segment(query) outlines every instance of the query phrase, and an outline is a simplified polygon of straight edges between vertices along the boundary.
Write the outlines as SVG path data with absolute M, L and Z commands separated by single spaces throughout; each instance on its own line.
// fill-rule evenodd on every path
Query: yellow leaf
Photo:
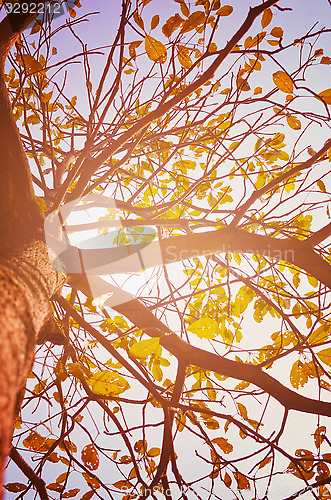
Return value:
M 286 93 L 292 93 L 293 91 L 293 82 L 290 76 L 286 73 L 282 71 L 279 71 L 273 74 L 273 80 L 278 89 Z
M 194 322 L 186 329 L 201 338 L 213 339 L 218 335 L 219 331 L 218 327 L 218 323 L 214 320 L 208 317 L 203 317 Z
M 295 287 L 295 288 L 299 288 L 298 287 L 300 283 L 300 273 L 296 273 L 293 277 L 293 283 Z
M 67 477 L 67 473 L 63 473 L 59 475 L 56 480 L 56 483 L 61 483 L 65 481 Z
M 237 406 L 240 414 L 246 421 L 248 418 L 247 411 L 246 407 L 242 404 L 241 403 L 237 403 Z
M 153 363 L 152 369 L 152 373 L 156 381 L 161 382 L 163 378 L 163 374 L 162 369 L 161 369 L 159 364 L 155 363 Z
M 105 395 L 116 395 L 120 394 L 126 390 L 130 388 L 130 386 L 126 380 L 116 372 L 108 370 L 103 371 L 99 371 L 93 374 L 87 381 L 91 388 L 96 394 Z
M 178 431 L 181 432 L 184 430 L 186 422 L 186 417 L 185 415 L 178 412 L 177 414 L 176 412 L 175 419 Z
M 23 445 L 27 448 L 34 451 L 37 451 L 41 449 L 45 443 L 46 439 L 35 431 L 30 431 L 30 433 L 28 437 L 23 440 Z
M 319 98 L 325 102 L 327 104 L 331 105 L 331 88 L 326 90 L 325 90 L 318 94 Z
M 331 348 L 327 348 L 329 349 L 324 349 L 318 352 L 317 355 L 321 361 L 329 366 L 331 366 Z
M 240 383 L 235 386 L 235 390 L 242 390 L 246 388 L 250 385 L 250 382 L 245 381 L 241 381 Z
M 282 38 L 283 36 L 283 29 L 280 27 L 275 27 L 271 30 L 270 34 L 275 37 L 278 38 Z
M 15 423 L 15 429 L 22 429 L 22 419 L 20 415 L 19 414 L 16 418 Z
M 167 54 L 166 47 L 160 42 L 148 35 L 146 35 L 145 40 L 145 46 L 146 52 L 150 60 L 157 62 L 163 63 L 165 62 L 167 58 Z
M 46 380 L 42 380 L 34 386 L 33 393 L 35 394 L 39 394 L 44 390 L 46 385 L 47 379 Z
M 212 0 L 211 5 L 211 10 L 218 10 L 220 7 L 220 0 Z
M 151 21 L 151 30 L 155 29 L 158 26 L 160 19 L 159 15 L 154 15 Z
M 88 473 L 84 472 L 86 473 L 82 473 L 82 475 L 86 481 L 89 486 L 96 489 L 100 488 L 100 484 L 98 479 L 97 478 L 92 476 Z
M 284 188 L 287 193 L 288 193 L 293 190 L 295 189 L 295 184 L 292 182 L 287 182 L 284 184 Z
M 233 7 L 229 5 L 223 5 L 216 13 L 217 15 L 225 17 L 225 16 L 229 16 L 233 11 Z
M 23 62 L 19 61 L 20 65 L 27 67 L 25 68 L 32 72 L 38 72 L 42 70 L 42 65 L 35 59 L 31 55 L 27 54 L 23 54 L 22 56 Z
M 254 90 L 254 95 L 257 95 L 262 93 L 262 88 L 260 87 L 256 87 Z
M 192 30 L 198 26 L 204 23 L 205 19 L 205 14 L 201 11 L 195 11 L 184 21 L 182 29 L 182 33 L 184 33 L 188 32 Z
M 318 285 L 318 281 L 314 276 L 308 275 L 307 276 L 308 282 L 314 287 L 316 288 Z
M 33 114 L 27 117 L 26 122 L 28 124 L 38 124 L 40 123 L 40 119 L 38 115 L 34 113 Z
M 144 454 L 147 448 L 147 441 L 145 440 L 139 439 L 134 445 L 134 449 L 137 453 Z
M 331 58 L 327 56 L 323 56 L 325 57 L 322 57 L 320 62 L 321 64 L 325 64 L 327 65 L 331 64 Z
M 114 483 L 113 484 L 114 487 L 123 491 L 127 490 L 132 488 L 132 486 L 130 482 L 125 480 L 120 480 Z
M 156 337 L 157 338 L 153 338 L 140 341 L 135 344 L 130 348 L 129 352 L 133 357 L 141 359 L 145 359 L 148 356 L 153 354 L 157 350 L 159 346 L 159 342 L 160 338 Z
M 288 124 L 292 129 L 296 130 L 300 130 L 301 128 L 301 124 L 300 120 L 296 117 L 292 115 L 292 116 L 287 115 L 286 119 Z
M 40 208 L 43 212 L 47 212 L 48 210 L 45 202 L 43 198 L 37 197 L 36 198 L 36 199 L 38 203 Z
M 270 24 L 271 21 L 273 17 L 273 14 L 270 8 L 267 8 L 263 13 L 261 21 L 261 25 L 263 29 Z
M 241 77 L 240 76 L 237 80 L 237 85 L 239 90 L 240 89 L 242 91 L 248 91 L 250 90 L 250 86 L 248 82 L 244 79 Z
M 68 490 L 64 493 L 63 492 L 62 498 L 72 498 L 76 496 L 80 491 L 79 487 L 74 489 Z
M 187 47 L 181 46 L 179 44 L 178 49 L 178 59 L 180 63 L 184 68 L 188 69 L 192 66 L 192 62 L 191 58 L 189 54 L 189 49 L 185 48 Z
M 267 43 L 271 45 L 272 46 L 278 46 L 279 44 L 279 40 L 267 40 Z

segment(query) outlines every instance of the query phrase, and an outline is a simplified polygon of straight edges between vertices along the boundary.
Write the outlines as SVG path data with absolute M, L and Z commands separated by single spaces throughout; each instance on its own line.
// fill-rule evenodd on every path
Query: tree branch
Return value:
M 331 403 L 311 399 L 303 396 L 285 387 L 275 379 L 266 373 L 256 365 L 237 362 L 209 352 L 189 344 L 174 334 L 143 305 L 137 298 L 127 303 L 113 306 L 116 311 L 125 316 L 137 327 L 152 337 L 160 337 L 160 344 L 180 360 L 188 365 L 195 365 L 205 370 L 210 370 L 223 375 L 240 380 L 244 380 L 252 383 L 272 396 L 281 404 L 286 408 L 308 413 L 331 416 Z
M 256 365 L 237 362 L 209 352 L 189 344 L 177 336 L 146 307 L 137 298 L 127 302 L 110 306 L 115 310 L 126 317 L 139 329 L 143 331 L 151 337 L 160 337 L 160 344 L 177 358 L 183 366 L 195 365 L 205 370 L 210 370 L 223 375 L 240 380 L 244 380 L 252 383 L 272 396 L 287 409 L 322 415 L 331 416 L 331 403 L 311 399 L 300 395 L 284 386 Z M 84 326 L 92 335 L 104 345 L 109 343 L 111 349 L 115 351 L 113 355 L 118 361 L 120 356 L 108 340 L 100 333 L 83 320 Z M 90 291 L 86 279 L 75 284 L 85 295 L 90 296 Z M 58 296 L 58 302 L 66 308 L 64 298 Z M 77 321 L 77 312 L 71 308 L 70 312 Z M 116 291 L 114 285 L 111 290 Z M 118 293 L 122 292 L 118 288 Z
M 281 260 L 295 265 L 315 277 L 326 286 L 331 288 L 331 281 L 330 264 L 314 251 L 309 240 L 302 241 L 295 238 L 280 239 L 265 235 L 254 234 L 241 229 L 222 228 L 214 231 L 210 231 L 169 238 L 151 243 L 138 245 L 129 245 L 121 247 L 98 249 L 78 249 L 74 247 L 70 247 L 58 257 L 70 273 L 70 268 L 76 269 L 75 261 L 84 263 L 82 271 L 90 275 L 133 272 L 141 271 L 143 262 L 145 268 L 156 267 L 200 256 L 208 256 L 220 253 L 245 253 L 263 256 L 279 261 Z M 129 258 L 135 253 L 136 258 Z M 138 252 L 141 258 L 136 257 Z
M 308 237 L 306 241 L 310 243 L 312 246 L 316 246 L 330 236 L 331 236 L 331 223 L 330 223 L 325 226 Z
M 307 492 L 311 492 L 313 488 L 314 489 L 318 487 L 323 485 L 328 484 L 331 482 L 331 476 L 316 482 L 311 485 L 307 486 L 304 488 L 296 492 L 296 493 L 285 499 L 283 500 L 293 500 L 306 493 Z
M 88 172 L 87 177 L 81 165 L 75 176 L 69 180 L 71 184 L 75 179 L 77 175 L 81 175 L 85 181 L 79 184 L 84 185 L 89 181 L 90 177 L 106 160 L 112 156 L 135 135 L 151 123 L 167 113 L 172 108 L 200 87 L 210 79 L 231 51 L 253 24 L 254 20 L 265 10 L 278 2 L 280 0 L 269 0 L 250 9 L 246 19 L 231 39 L 220 52 L 208 69 L 198 78 L 168 101 L 162 103 L 153 111 L 142 118 L 134 125 L 130 129 L 124 133 L 108 147 L 105 148 L 93 161 L 93 172 Z M 82 195 L 81 188 L 78 192 L 75 188 L 72 193 L 73 199 Z M 60 193 L 63 195 L 57 199 L 57 203 L 60 204 L 65 193 Z
M 45 481 L 38 476 L 18 452 L 15 447 L 12 447 L 9 454 L 10 457 L 16 464 L 25 475 L 31 482 L 33 486 L 37 489 L 41 500 L 50 500 L 45 485 Z
M 293 168 L 285 172 L 272 180 L 260 189 L 254 191 L 247 201 L 238 209 L 235 216 L 231 222 L 230 227 L 236 226 L 249 207 L 258 199 L 263 195 L 278 185 L 285 180 L 299 172 L 308 168 L 309 168 L 325 154 L 331 146 L 331 139 L 329 139 L 320 150 L 313 155 L 310 159 L 297 165 Z

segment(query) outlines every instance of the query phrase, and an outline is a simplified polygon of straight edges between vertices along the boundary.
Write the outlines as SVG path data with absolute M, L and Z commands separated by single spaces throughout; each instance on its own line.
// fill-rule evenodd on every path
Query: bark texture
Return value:
M 47 250 L 43 237 L 43 216 L 34 195 L 29 164 L 21 142 L 16 123 L 13 116 L 4 77 L 4 64 L 8 52 L 20 34 L 35 16 L 25 15 L 7 16 L 0 24 L 0 480 L 2 485 L 3 471 L 11 440 L 17 398 L 25 383 L 33 362 L 35 342 L 40 329 L 50 313 L 49 301 L 54 292 L 60 289 L 64 281 L 64 276 L 59 274 L 51 267 Z
M 36 241 L 28 246 L 12 257 L 1 259 L 0 264 L 0 400 L 0 469 L 3 471 L 9 450 L 15 415 L 15 407 L 18 395 L 25 383 L 33 362 L 35 342 L 38 333 L 50 312 L 49 300 L 53 293 L 61 287 L 63 279 L 50 265 L 47 249 L 45 244 L 41 241 Z

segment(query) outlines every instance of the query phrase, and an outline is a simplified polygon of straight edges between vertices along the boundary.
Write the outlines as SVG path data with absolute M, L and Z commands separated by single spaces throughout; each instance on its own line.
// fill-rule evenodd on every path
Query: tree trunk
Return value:
M 2 484 L 3 471 L 10 444 L 15 414 L 15 406 L 18 395 L 24 386 L 33 362 L 35 341 L 38 333 L 50 313 L 49 300 L 55 291 L 59 291 L 66 277 L 57 273 L 51 266 L 43 234 L 43 216 L 34 195 L 29 164 L 21 142 L 8 97 L 4 76 L 4 64 L 8 52 L 22 30 L 26 27 L 33 17 L 26 15 L 19 15 L 11 19 L 7 17 L 0 24 L 0 244 L 0 420 L 0 479 Z
M 18 395 L 25 383 L 32 366 L 34 354 L 35 340 L 38 333 L 50 312 L 49 300 L 53 293 L 60 288 L 63 282 L 56 271 L 50 266 L 46 245 L 41 241 L 36 241 L 26 247 L 10 257 L 1 259 L 0 264 L 0 404 L 0 469 L 2 473 L 9 450 L 15 414 L 15 407 Z

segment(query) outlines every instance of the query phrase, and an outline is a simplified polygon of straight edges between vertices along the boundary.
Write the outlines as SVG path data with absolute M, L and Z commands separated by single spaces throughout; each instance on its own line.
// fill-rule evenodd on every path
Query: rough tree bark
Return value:
M 43 240 L 43 217 L 34 195 L 29 164 L 19 137 L 19 133 L 12 113 L 4 78 L 4 67 L 7 54 L 21 32 L 31 21 L 31 16 L 17 16 L 13 19 L 7 17 L 0 25 L 0 200 L 0 377 L 0 483 L 9 449 L 13 427 L 17 397 L 24 386 L 33 362 L 35 339 L 50 312 L 49 298 L 63 285 L 64 276 L 57 273 L 51 267 L 46 246 Z

